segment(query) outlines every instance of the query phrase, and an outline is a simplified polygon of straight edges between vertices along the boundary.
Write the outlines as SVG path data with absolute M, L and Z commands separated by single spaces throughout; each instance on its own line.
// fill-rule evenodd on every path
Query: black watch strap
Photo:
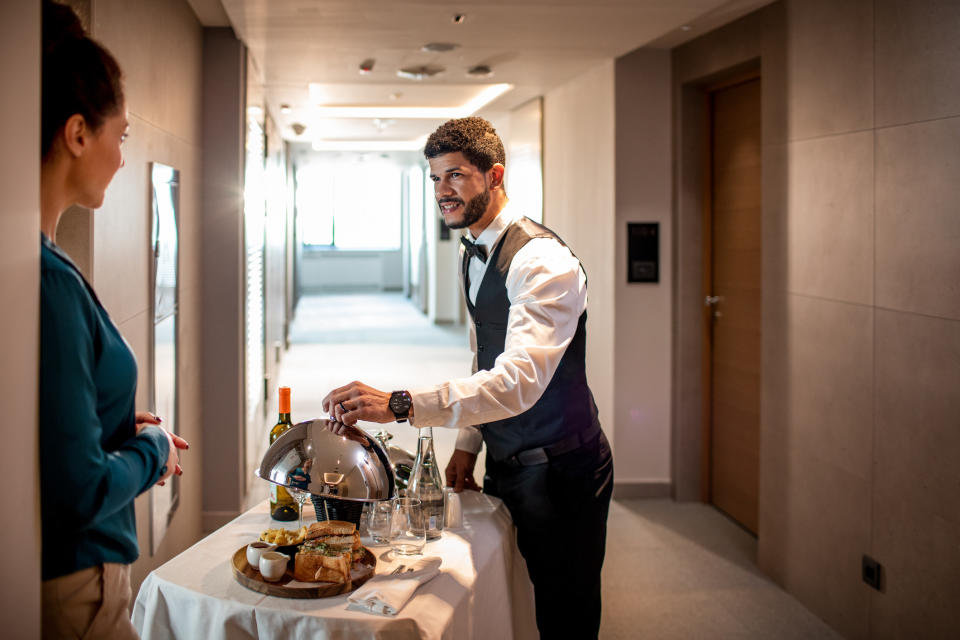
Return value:
M 405 390 L 392 392 L 389 402 L 389 407 L 395 417 L 397 422 L 404 422 L 408 419 L 410 409 L 412 405 L 412 399 L 409 393 Z

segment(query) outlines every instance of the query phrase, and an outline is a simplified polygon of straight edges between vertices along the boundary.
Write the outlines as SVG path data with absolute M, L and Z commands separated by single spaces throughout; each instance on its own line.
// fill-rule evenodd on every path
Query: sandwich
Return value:
M 350 582 L 350 570 L 354 561 L 363 554 L 359 536 L 353 523 L 334 520 L 314 523 L 307 530 L 304 542 L 299 548 L 294 560 L 294 576 L 296 580 L 307 582 L 316 582 L 320 581 L 344 584 Z

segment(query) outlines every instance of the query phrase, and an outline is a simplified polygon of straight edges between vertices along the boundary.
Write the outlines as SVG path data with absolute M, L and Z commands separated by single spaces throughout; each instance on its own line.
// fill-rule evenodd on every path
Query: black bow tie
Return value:
M 486 247 L 482 245 L 479 245 L 469 240 L 465 237 L 461 236 L 460 240 L 467 254 L 468 254 L 472 257 L 478 258 L 481 262 L 486 263 L 487 255 Z

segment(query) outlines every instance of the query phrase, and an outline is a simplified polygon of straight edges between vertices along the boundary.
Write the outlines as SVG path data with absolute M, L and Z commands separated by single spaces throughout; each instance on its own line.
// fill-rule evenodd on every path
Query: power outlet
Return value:
M 862 576 L 863 582 L 878 591 L 883 592 L 884 582 L 884 574 L 883 567 L 878 561 L 867 555 L 863 555 L 862 560 Z

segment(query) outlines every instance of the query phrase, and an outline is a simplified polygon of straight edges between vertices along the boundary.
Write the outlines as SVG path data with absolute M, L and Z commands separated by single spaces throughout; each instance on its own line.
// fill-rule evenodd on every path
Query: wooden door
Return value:
M 707 430 L 709 478 L 709 500 L 753 533 L 757 533 L 758 505 L 761 313 L 761 143 L 760 78 L 754 78 L 710 92 L 711 135 L 710 174 L 710 205 L 707 217 L 705 322 L 708 348 L 705 370 L 709 379 Z

